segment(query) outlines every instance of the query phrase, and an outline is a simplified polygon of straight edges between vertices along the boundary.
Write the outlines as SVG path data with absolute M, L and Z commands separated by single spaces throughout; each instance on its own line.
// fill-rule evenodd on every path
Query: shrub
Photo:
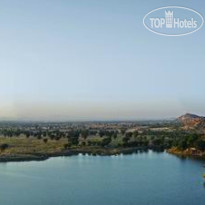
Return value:
M 4 143 L 5 144 L 1 144 L 0 146 L 0 150 L 3 151 L 9 147 L 9 145 Z

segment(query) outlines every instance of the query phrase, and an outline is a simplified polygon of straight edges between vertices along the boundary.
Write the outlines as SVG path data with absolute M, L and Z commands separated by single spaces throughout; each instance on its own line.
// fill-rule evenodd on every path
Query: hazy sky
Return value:
M 138 0 L 0 0 L 0 119 L 39 120 L 55 120 L 140 119 L 175 117 L 188 111 L 205 116 L 205 26 L 199 31 L 191 35 L 180 37 L 169 37 L 156 35 L 145 29 L 142 22 L 144 15 L 151 10 L 159 7 L 171 5 L 169 0 L 148 0 L 144 1 Z M 201 0 L 189 0 L 183 1 L 173 0 L 171 4 L 195 9 L 205 17 L 205 2 Z

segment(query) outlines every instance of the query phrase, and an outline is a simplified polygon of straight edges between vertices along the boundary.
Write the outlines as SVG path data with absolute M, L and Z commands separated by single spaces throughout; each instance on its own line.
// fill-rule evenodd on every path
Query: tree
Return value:
M 199 140 L 197 140 L 196 145 L 199 150 L 205 151 L 205 140 L 201 139 Z
M 4 143 L 5 144 L 1 144 L 0 146 L 0 150 L 3 151 L 9 147 L 9 145 Z
M 85 140 L 88 136 L 88 130 L 84 130 L 81 132 L 81 135 Z
M 126 135 L 125 136 L 129 138 L 131 138 L 133 134 L 132 132 L 128 132 L 124 134 Z
M 111 137 L 106 137 L 102 140 L 101 145 L 102 146 L 104 146 L 102 147 L 109 145 L 112 140 Z
M 115 140 L 117 137 L 117 132 L 114 132 L 112 135 L 112 136 Z
M 67 149 L 71 147 L 71 143 L 69 142 L 65 144 L 64 145 L 64 149 Z
M 187 143 L 186 139 L 183 139 L 179 141 L 179 148 L 184 150 L 185 149 L 187 148 Z
M 81 141 L 81 145 L 84 146 L 87 144 L 83 141 L 82 143 Z
M 133 136 L 134 134 L 134 138 L 137 138 L 138 134 L 139 134 L 138 131 L 134 131 Z
M 28 131 L 26 134 L 26 138 L 29 138 L 30 137 L 30 133 Z
M 99 131 L 99 136 L 102 137 L 105 135 L 105 132 L 102 130 Z
M 38 140 L 42 139 L 41 135 L 37 135 L 37 139 L 40 139 Z
M 123 128 L 119 131 L 121 131 L 122 135 L 124 135 L 126 131 L 126 130 L 127 129 Z
M 157 138 L 153 140 L 152 143 L 154 146 L 158 146 L 163 145 L 163 139 Z
M 123 143 L 127 143 L 130 139 L 130 136 L 124 136 L 122 139 Z

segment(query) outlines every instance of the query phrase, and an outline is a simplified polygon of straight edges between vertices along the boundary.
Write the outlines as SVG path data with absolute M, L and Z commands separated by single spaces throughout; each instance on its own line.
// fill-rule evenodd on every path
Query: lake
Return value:
M 51 158 L 45 161 L 35 162 L 18 162 L 0 163 L 0 204 L 3 205 L 183 205 L 205 205 L 205 193 L 204 180 L 202 176 L 205 171 L 202 161 L 187 159 L 182 159 L 167 153 L 155 153 L 150 151 L 146 153 L 139 153 L 130 155 L 108 156 L 85 156 L 81 155 L 68 157 L 61 157 Z

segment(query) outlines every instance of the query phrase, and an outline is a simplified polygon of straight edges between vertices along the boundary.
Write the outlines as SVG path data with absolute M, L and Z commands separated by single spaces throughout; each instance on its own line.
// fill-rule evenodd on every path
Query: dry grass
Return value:
M 0 144 L 8 144 L 9 146 L 6 150 L 2 151 L 1 151 L 0 155 L 15 155 L 40 153 L 54 153 L 60 151 L 61 151 L 64 149 L 64 145 L 67 143 L 67 139 L 66 138 L 62 138 L 58 140 L 50 140 L 49 138 L 46 144 L 43 140 L 44 139 L 37 139 L 32 137 L 28 138 L 24 137 L 14 137 L 10 138 L 6 137 L 0 137 Z

